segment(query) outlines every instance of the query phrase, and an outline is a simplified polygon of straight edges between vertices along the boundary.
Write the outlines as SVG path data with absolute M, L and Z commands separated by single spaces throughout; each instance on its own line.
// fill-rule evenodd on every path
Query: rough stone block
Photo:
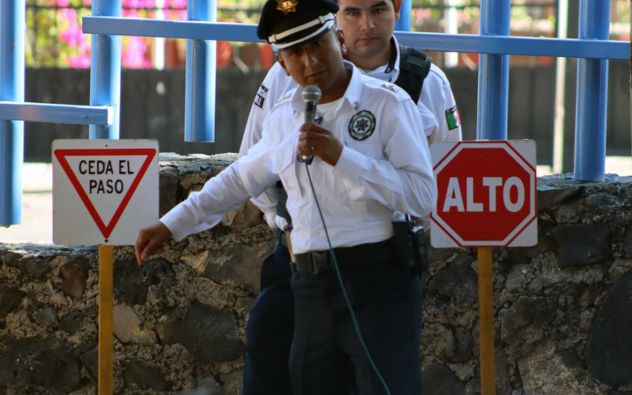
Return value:
M 0 318 L 5 316 L 19 306 L 22 300 L 26 294 L 18 289 L 14 287 L 6 287 L 2 286 L 4 287 L 0 287 Z
M 586 350 L 586 359 L 590 372 L 605 383 L 614 387 L 627 386 L 632 386 L 632 272 L 628 272 L 620 278 L 610 291 L 604 303 L 600 308 L 593 322 Z
M 173 317 L 167 319 L 158 329 L 162 341 L 169 344 L 178 343 L 184 345 L 197 360 L 203 363 L 219 362 L 233 360 L 241 356 L 244 350 L 244 346 L 238 336 L 237 321 L 234 313 L 194 303 L 180 319 Z
M 610 233 L 608 227 L 603 224 L 589 224 L 591 225 L 579 224 L 574 225 L 568 224 L 561 224 L 553 232 L 553 236 L 558 246 L 559 260 L 560 266 L 565 267 L 577 265 L 584 265 L 598 263 L 610 258 L 611 253 L 610 238 Z

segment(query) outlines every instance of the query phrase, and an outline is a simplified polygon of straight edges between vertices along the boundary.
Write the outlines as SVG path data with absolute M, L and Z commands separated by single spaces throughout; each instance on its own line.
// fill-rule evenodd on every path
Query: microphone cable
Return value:
M 305 166 L 307 173 L 310 186 L 317 208 L 324 230 L 329 249 L 329 254 L 335 268 L 337 279 L 341 289 L 346 305 L 351 317 L 357 337 L 367 357 L 372 369 L 381 383 L 387 395 L 391 395 L 391 392 L 386 382 L 374 361 L 366 344 L 356 317 L 356 315 L 345 287 L 342 279 L 342 275 L 338 264 L 321 209 L 316 194 L 309 169 L 309 163 L 305 163 Z

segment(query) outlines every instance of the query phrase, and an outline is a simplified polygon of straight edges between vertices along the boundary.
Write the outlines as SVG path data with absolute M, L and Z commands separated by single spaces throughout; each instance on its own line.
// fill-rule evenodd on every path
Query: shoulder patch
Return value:
M 259 88 L 254 100 L 254 105 L 258 106 L 260 108 L 264 107 L 263 106 L 269 90 L 266 86 L 262 84 Z
M 451 130 L 458 128 L 460 125 L 460 119 L 457 107 L 455 105 L 454 107 L 447 109 L 445 112 L 446 121 L 448 126 L 448 129 Z

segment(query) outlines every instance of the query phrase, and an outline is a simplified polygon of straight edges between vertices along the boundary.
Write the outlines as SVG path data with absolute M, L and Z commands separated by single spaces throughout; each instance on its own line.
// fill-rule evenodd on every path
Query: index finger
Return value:
M 135 254 L 138 265 L 142 265 L 144 261 L 143 256 L 142 258 L 142 253 L 146 247 L 149 241 L 148 240 L 145 236 L 143 231 L 141 231 L 138 236 L 137 240 L 135 244 L 134 249 Z
M 331 133 L 326 129 L 325 129 L 318 125 L 313 123 L 306 123 L 301 126 L 299 130 L 303 132 L 307 132 L 326 133 Z

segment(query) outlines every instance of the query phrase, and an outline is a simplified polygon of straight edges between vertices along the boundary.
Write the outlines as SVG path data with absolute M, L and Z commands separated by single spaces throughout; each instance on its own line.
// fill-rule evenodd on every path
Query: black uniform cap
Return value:
M 267 40 L 276 50 L 290 47 L 311 39 L 330 29 L 334 24 L 334 16 L 338 9 L 337 1 L 331 0 L 268 0 L 263 8 L 257 29 L 257 34 L 259 38 Z

